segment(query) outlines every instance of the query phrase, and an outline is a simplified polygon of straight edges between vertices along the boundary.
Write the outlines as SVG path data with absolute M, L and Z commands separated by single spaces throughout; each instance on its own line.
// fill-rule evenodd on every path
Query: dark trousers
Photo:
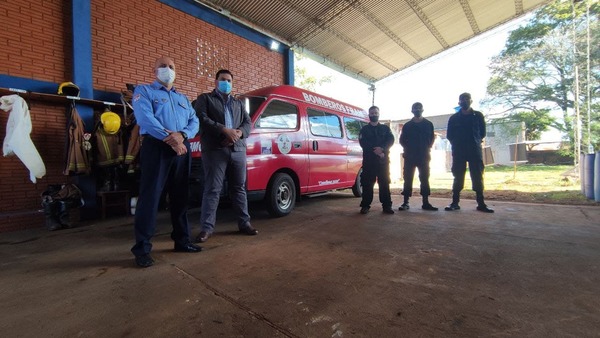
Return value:
M 230 199 L 235 212 L 238 216 L 238 228 L 243 228 L 249 225 L 250 219 L 248 211 L 248 205 L 246 193 L 246 151 L 234 151 L 230 148 L 223 148 L 202 152 L 202 162 L 205 175 L 200 222 L 203 231 L 210 233 L 214 231 L 216 216 L 220 195 L 223 185 L 224 179 L 227 178 Z
M 406 160 L 404 165 L 403 172 L 404 185 L 402 195 L 404 195 L 405 199 L 412 196 L 413 186 L 413 182 L 415 171 L 418 167 L 419 172 L 420 188 L 420 195 L 425 197 L 430 195 L 430 187 L 429 182 L 430 172 L 429 159 L 423 159 L 419 161 L 410 160 Z
M 382 163 L 366 164 L 363 161 L 363 170 L 361 175 L 362 193 L 362 200 L 360 206 L 363 207 L 369 208 L 373 200 L 374 188 L 375 181 L 377 181 L 379 188 L 379 200 L 384 208 L 391 208 L 392 204 L 390 189 L 390 184 L 389 163 Z
M 452 166 L 451 170 L 453 174 L 454 178 L 452 189 L 453 193 L 453 202 L 456 198 L 457 203 L 460 193 L 464 187 L 464 181 L 467 163 L 468 163 L 470 175 L 472 183 L 472 190 L 476 192 L 478 196 L 482 196 L 484 187 L 483 182 L 484 165 L 481 152 L 466 152 L 452 151 Z
M 169 196 L 169 208 L 171 216 L 172 230 L 171 237 L 175 243 L 183 245 L 189 243 L 189 227 L 187 215 L 188 203 L 188 183 L 191 163 L 189 142 L 185 141 L 188 153 L 182 156 L 177 156 L 170 146 L 160 140 L 146 135 L 140 150 L 140 167 L 141 171 L 139 195 L 136 207 L 135 220 L 135 237 L 136 243 L 131 250 L 133 254 L 137 256 L 150 253 L 152 246 L 150 241 L 155 233 L 158 207 L 162 191 L 166 188 Z

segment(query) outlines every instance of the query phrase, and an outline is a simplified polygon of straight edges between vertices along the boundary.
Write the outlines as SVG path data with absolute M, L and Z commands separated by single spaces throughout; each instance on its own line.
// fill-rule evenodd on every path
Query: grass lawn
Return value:
M 586 199 L 581 190 L 581 186 L 573 166 L 555 166 L 522 164 L 517 165 L 516 169 L 512 166 L 501 166 L 495 165 L 486 167 L 484 180 L 485 188 L 485 196 L 487 200 L 497 200 L 540 203 L 588 205 L 600 205 L 599 203 Z M 432 197 L 447 197 L 450 201 L 453 178 L 452 173 L 431 173 L 430 184 L 432 191 Z M 471 181 L 468 171 L 465 178 L 465 188 L 460 196 L 469 199 L 474 199 L 474 193 L 471 189 Z M 392 194 L 401 194 L 403 181 L 392 184 Z M 414 183 L 413 199 L 419 196 L 418 190 L 420 184 L 416 173 Z

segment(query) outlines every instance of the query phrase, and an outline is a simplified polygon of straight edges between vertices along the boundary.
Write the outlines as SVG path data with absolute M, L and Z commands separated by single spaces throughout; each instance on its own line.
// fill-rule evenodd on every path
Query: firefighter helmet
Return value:
M 100 120 L 102 124 L 104 131 L 109 134 L 114 134 L 118 132 L 121 125 L 121 118 L 115 113 L 111 111 L 106 111 L 101 115 Z
M 78 97 L 80 93 L 80 90 L 78 86 L 71 82 L 64 82 L 59 85 L 58 92 L 59 95 L 73 96 Z

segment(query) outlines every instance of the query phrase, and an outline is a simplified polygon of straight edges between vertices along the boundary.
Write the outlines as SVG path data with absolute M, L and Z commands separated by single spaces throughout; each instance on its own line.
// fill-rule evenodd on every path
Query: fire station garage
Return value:
M 598 208 L 533 205 L 499 202 L 494 215 L 479 215 L 463 209 L 460 214 L 412 212 L 405 215 L 376 215 L 357 218 L 358 203 L 351 193 L 338 192 L 303 201 L 291 215 L 273 219 L 262 210 L 250 210 L 260 235 L 249 238 L 235 235 L 235 219 L 227 209 L 218 211 L 219 233 L 204 245 L 204 252 L 192 256 L 172 252 L 169 213 L 160 213 L 153 251 L 157 264 L 149 269 L 136 269 L 129 249 L 133 241 L 131 202 L 137 195 L 136 141 L 138 135 L 130 103 L 132 86 L 154 81 L 153 64 L 159 56 L 170 56 L 177 65 L 176 89 L 191 99 L 214 88 L 214 72 L 225 67 L 235 75 L 234 92 L 244 93 L 272 85 L 294 85 L 294 50 L 361 81 L 368 86 L 543 5 L 548 0 L 384 0 L 230 1 L 156 0 L 103 1 L 97 0 L 2 1 L 0 92 L 2 101 L 0 137 L 5 140 L 4 157 L 0 158 L 0 300 L 0 332 L 7 336 L 187 336 L 300 337 L 597 336 L 600 331 L 600 292 Z M 8 137 L 24 146 L 11 155 L 6 147 Z M 189 211 L 192 232 L 198 231 L 198 210 Z

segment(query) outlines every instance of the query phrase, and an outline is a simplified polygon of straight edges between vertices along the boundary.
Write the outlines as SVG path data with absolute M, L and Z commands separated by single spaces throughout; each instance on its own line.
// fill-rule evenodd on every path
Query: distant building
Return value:
M 495 122 L 493 120 L 487 123 L 487 135 L 485 139 L 485 145 L 490 147 L 493 158 L 495 164 L 506 165 L 510 165 L 514 163 L 515 159 L 519 162 L 527 162 L 527 152 L 525 144 L 525 134 L 526 128 L 524 122 Z M 517 151 L 515 155 L 515 145 Z

